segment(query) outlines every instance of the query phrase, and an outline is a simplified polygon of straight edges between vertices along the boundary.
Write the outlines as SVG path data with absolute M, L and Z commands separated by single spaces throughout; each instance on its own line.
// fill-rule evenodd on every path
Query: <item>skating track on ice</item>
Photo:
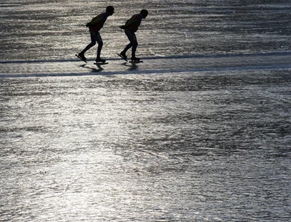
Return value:
M 207 55 L 172 56 L 160 57 L 143 57 L 144 63 L 132 64 L 119 59 L 120 58 L 108 58 L 108 64 L 95 66 L 94 64 L 94 60 L 88 60 L 88 64 L 74 58 L 63 60 L 40 60 L 26 61 L 24 60 L 0 61 L 0 78 L 23 77 L 37 77 L 60 76 L 73 76 L 96 75 L 136 74 L 166 73 L 179 72 L 192 72 L 211 71 L 211 72 L 228 70 L 273 69 L 291 69 L 291 52 L 287 52 L 283 53 L 251 54 Z

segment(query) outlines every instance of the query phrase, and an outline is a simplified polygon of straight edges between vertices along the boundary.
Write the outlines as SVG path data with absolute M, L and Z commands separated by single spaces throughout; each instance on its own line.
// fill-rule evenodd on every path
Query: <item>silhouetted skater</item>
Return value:
M 113 15 L 114 11 L 114 7 L 110 6 L 109 5 L 106 9 L 106 12 L 100 14 L 92 19 L 91 22 L 87 23 L 86 25 L 89 29 L 90 34 L 91 38 L 91 43 L 86 46 L 85 49 L 78 54 L 76 56 L 82 60 L 86 62 L 87 62 L 87 60 L 85 56 L 86 51 L 88 50 L 96 44 L 97 41 L 98 45 L 96 63 L 100 62 L 105 63 L 106 60 L 102 59 L 101 58 L 100 56 L 103 44 L 103 42 L 99 32 L 100 30 L 103 26 L 108 17 L 109 16 Z
M 147 17 L 148 13 L 148 11 L 144 9 L 138 14 L 136 14 L 131 17 L 126 23 L 125 25 L 121 26 L 120 27 L 120 28 L 125 30 L 125 34 L 126 34 L 130 42 L 119 55 L 120 56 L 124 59 L 127 60 L 126 52 L 131 48 L 132 48 L 132 55 L 131 60 L 134 61 L 139 61 L 140 59 L 135 56 L 136 51 L 138 44 L 137 39 L 135 33 L 138 29 L 138 28 L 141 23 L 142 19 L 144 19 Z

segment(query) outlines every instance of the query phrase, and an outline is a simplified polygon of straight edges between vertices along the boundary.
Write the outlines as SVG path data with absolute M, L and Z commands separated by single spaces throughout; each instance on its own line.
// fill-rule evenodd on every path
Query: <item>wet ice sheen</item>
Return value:
M 87 1 L 85 5 L 79 1 L 47 1 L 31 0 L 24 3 L 12 0 L 5 0 L 0 4 L 2 34 L 1 38 L 0 113 L 0 221 L 290 221 L 290 64 L 289 1 L 269 1 L 267 5 L 261 1 L 121 1 L 110 1 L 116 8 L 116 13 L 108 21 L 102 33 L 105 41 L 104 56 L 109 57 L 109 64 L 100 68 L 93 65 L 94 49 L 88 56 L 90 61 L 87 65 L 75 60 L 74 55 L 83 45 L 87 36 L 82 25 L 96 12 L 92 8 L 104 7 L 105 2 Z M 142 8 L 149 8 L 150 14 L 138 33 L 140 44 L 139 53 L 146 61 L 136 66 L 126 65 L 115 57 L 117 48 L 123 48 L 124 39 L 116 41 L 120 33 L 114 28 L 130 14 Z
M 290 83 L 289 74 L 284 71 L 230 71 L 220 75 L 201 72 L 198 76 L 191 73 L 173 74 L 130 75 L 75 77 L 55 77 L 8 79 L 1 79 L 2 116 L 1 121 L 1 199 L 1 220 L 29 220 L 37 221 L 66 220 L 105 221 L 109 220 L 124 221 L 155 221 L 159 220 L 180 221 L 202 220 L 219 221 L 246 220 L 273 220 L 288 221 L 290 217 L 288 210 L 290 171 L 289 147 L 290 143 L 290 101 L 287 94 Z
M 101 32 L 104 43 L 102 56 L 106 58 L 117 57 L 117 53 L 123 49 L 128 40 L 119 26 L 123 24 L 129 16 L 145 8 L 149 10 L 149 15 L 142 24 L 137 34 L 139 45 L 137 55 L 141 57 L 177 55 L 228 54 L 278 52 L 290 51 L 290 0 L 269 0 L 267 3 L 263 1 L 217 0 L 206 1 L 202 0 L 156 0 L 152 1 L 136 0 L 126 1 L 109 1 L 115 8 L 115 14 L 107 20 Z M 86 46 L 89 40 L 89 34 L 85 25 L 95 15 L 107 7 L 107 2 L 90 0 L 84 2 L 73 0 L 51 1 L 31 0 L 21 4 L 18 0 L 1 0 L 1 18 L 0 24 L 2 28 L 1 35 L 1 60 L 10 60 L 69 59 Z M 87 54 L 87 58 L 95 60 L 96 50 L 91 49 Z

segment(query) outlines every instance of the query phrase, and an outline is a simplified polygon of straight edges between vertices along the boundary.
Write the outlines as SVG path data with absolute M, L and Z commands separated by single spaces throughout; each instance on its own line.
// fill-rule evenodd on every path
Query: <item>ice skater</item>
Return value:
M 130 42 L 119 55 L 119 56 L 125 60 L 127 60 L 126 52 L 131 48 L 132 48 L 132 55 L 131 60 L 135 62 L 139 62 L 140 60 L 140 59 L 136 57 L 136 51 L 138 44 L 137 39 L 135 33 L 138 29 L 138 28 L 141 23 L 142 19 L 144 19 L 147 17 L 148 13 L 148 11 L 144 9 L 138 14 L 136 14 L 131 17 L 126 23 L 125 25 L 120 26 L 120 28 L 125 30 L 125 33 L 128 38 Z
M 85 62 L 87 62 L 87 60 L 85 56 L 86 51 L 88 50 L 96 44 L 96 42 L 98 43 L 97 54 L 96 63 L 104 63 L 107 61 L 105 60 L 100 58 L 102 48 L 103 46 L 103 42 L 101 36 L 99 32 L 100 30 L 103 26 L 108 17 L 109 16 L 113 15 L 114 11 L 114 7 L 110 6 L 109 5 L 106 9 L 106 12 L 100 14 L 92 19 L 91 22 L 87 23 L 86 25 L 89 29 L 91 39 L 91 43 L 86 46 L 83 51 L 82 51 L 76 55 L 79 58 Z

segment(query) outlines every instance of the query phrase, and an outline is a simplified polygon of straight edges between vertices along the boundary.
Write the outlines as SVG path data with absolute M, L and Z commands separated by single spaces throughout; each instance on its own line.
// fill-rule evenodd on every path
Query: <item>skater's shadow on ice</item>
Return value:
M 82 65 L 80 65 L 80 67 L 85 68 L 91 70 L 91 72 L 95 72 L 93 73 L 98 72 L 102 72 L 100 71 L 105 70 L 100 66 L 102 65 L 96 64 L 96 66 L 92 66 L 85 64 Z
M 137 65 L 134 63 L 129 63 L 125 62 L 121 64 L 127 67 L 130 67 L 126 70 L 130 71 L 134 71 L 138 70 L 138 65 Z

